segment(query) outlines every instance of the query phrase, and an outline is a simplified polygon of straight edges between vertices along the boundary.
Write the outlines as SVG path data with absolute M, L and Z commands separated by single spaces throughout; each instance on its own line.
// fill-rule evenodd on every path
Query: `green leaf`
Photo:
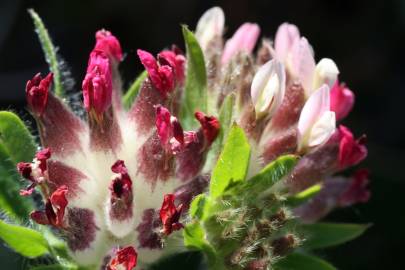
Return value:
M 56 53 L 56 49 L 42 20 L 39 16 L 33 9 L 29 9 L 28 11 L 33 21 L 35 28 L 37 34 L 42 47 L 42 49 L 45 55 L 46 62 L 48 63 L 50 70 L 53 74 L 54 87 L 56 95 L 62 97 L 64 92 L 63 87 L 61 80 L 61 76 L 60 65 L 59 65 Z
M 242 181 L 245 179 L 250 159 L 250 146 L 247 138 L 242 129 L 234 123 L 231 129 L 228 136 L 223 150 L 213 171 L 210 183 L 210 195 L 215 198 L 221 195 L 229 185 L 235 182 Z
M 205 234 L 204 231 L 199 222 L 194 222 L 189 224 L 185 227 L 183 231 L 184 245 L 188 248 L 194 249 L 202 251 L 206 255 L 209 262 L 209 264 L 215 264 L 216 258 L 216 254 L 215 250 L 208 242 L 205 238 Z
M 235 94 L 230 94 L 226 96 L 226 97 L 222 105 L 219 113 L 220 131 L 218 136 L 210 148 L 208 155 L 207 153 L 206 163 L 203 170 L 205 172 L 210 172 L 214 166 L 217 161 L 220 152 L 223 147 L 224 140 L 226 139 L 232 124 L 233 109 L 235 100 Z
M 16 171 L 16 164 L 20 161 L 31 161 L 35 154 L 36 147 L 33 138 L 19 117 L 13 113 L 5 111 L 1 111 L 0 114 L 0 208 L 5 211 L 6 211 L 9 216 L 22 220 L 26 219 L 32 208 L 32 200 L 29 198 L 24 198 L 19 195 L 20 185 L 20 177 Z
M 286 257 L 282 259 L 276 263 L 275 269 L 280 270 L 337 270 L 334 266 L 320 258 L 314 256 L 298 253 L 291 253 Z
M 33 258 L 41 256 L 49 252 L 48 246 L 47 242 L 41 233 L 37 231 L 27 228 L 19 226 L 8 224 L 0 220 L 0 237 L 7 245 L 18 253 L 26 257 Z
M 371 226 L 368 224 L 358 224 L 336 223 L 314 223 L 316 224 L 302 225 L 303 232 L 307 239 L 303 244 L 303 248 L 310 249 L 316 249 L 334 246 L 347 242 L 354 239 L 358 237 L 365 232 L 366 229 Z
M 20 118 L 15 114 L 11 112 L 4 111 L 0 111 L 0 144 L 2 144 L 10 156 L 11 160 L 15 163 L 23 161 L 27 162 L 32 161 L 36 151 L 36 146 L 33 138 L 28 130 Z
M 248 192 L 252 194 L 257 194 L 257 192 L 264 191 L 268 189 L 285 176 L 291 171 L 297 162 L 298 157 L 294 155 L 286 155 L 280 157 L 274 161 L 270 163 L 256 175 L 254 176 L 248 181 L 246 183 L 247 188 L 252 192 Z
M 200 194 L 195 197 L 194 198 L 190 205 L 190 209 L 189 211 L 191 218 L 194 218 L 198 220 L 202 220 L 204 216 L 206 209 L 208 197 L 204 194 Z
M 203 112 L 207 112 L 207 77 L 203 53 L 194 34 L 184 25 L 182 27 L 183 36 L 185 41 L 185 45 L 187 53 L 187 66 L 186 77 L 183 101 L 181 111 L 181 116 L 182 122 L 187 130 L 195 128 L 197 126 L 197 122 L 193 119 L 194 112 L 198 110 Z
M 1 210 L 6 212 L 8 216 L 21 220 L 25 220 L 28 216 L 32 208 L 32 200 L 29 198 L 23 197 L 19 195 L 20 185 L 20 176 L 16 173 L 15 165 L 3 144 L 0 144 L 0 206 Z
M 320 184 L 316 184 L 288 198 L 286 203 L 290 206 L 292 207 L 297 206 L 307 201 L 312 198 L 317 194 L 319 193 L 322 187 Z
M 130 108 L 138 94 L 139 90 L 141 87 L 143 82 L 146 78 L 148 74 L 146 70 L 139 74 L 138 76 L 135 80 L 131 85 L 128 90 L 125 94 L 123 98 L 123 103 L 125 108 L 128 109 Z

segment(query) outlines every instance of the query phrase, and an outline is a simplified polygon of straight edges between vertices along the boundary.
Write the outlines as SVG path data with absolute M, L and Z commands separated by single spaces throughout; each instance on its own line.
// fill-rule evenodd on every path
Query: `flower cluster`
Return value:
M 223 40 L 225 18 L 221 9 L 216 7 L 209 10 L 201 17 L 196 28 L 195 36 L 205 60 L 207 111 L 192 111 L 199 128 L 183 131 L 184 119 L 191 119 L 192 115 L 182 116 L 186 82 L 196 78 L 186 76 L 192 64 L 177 46 L 161 51 L 156 58 L 150 53 L 139 49 L 137 54 L 147 73 L 135 100 L 128 110 L 122 105 L 122 85 L 117 67 L 124 58 L 119 40 L 108 31 L 102 29 L 96 33 L 96 43 L 90 55 L 82 86 L 84 108 L 87 112 L 87 119 L 80 118 L 58 97 L 51 92 L 52 72 L 43 79 L 39 73 L 27 82 L 26 93 L 28 108 L 37 122 L 43 150 L 39 151 L 32 163 L 18 163 L 18 171 L 31 185 L 20 193 L 24 196 L 30 195 L 37 187 L 44 199 L 44 210 L 32 211 L 31 218 L 37 223 L 56 227 L 66 239 L 72 257 L 80 264 L 111 269 L 132 269 L 137 265 L 146 265 L 170 252 L 170 246 L 164 249 L 166 239 L 185 227 L 186 213 L 192 199 L 206 190 L 213 167 L 207 156 L 218 158 L 219 151 L 213 148 L 217 137 L 223 137 L 230 123 L 234 122 L 242 128 L 248 139 L 252 152 L 247 175 L 254 176 L 268 164 L 283 155 L 290 154 L 300 156 L 298 163 L 279 184 L 289 197 L 321 182 L 323 189 L 310 200 L 289 212 L 278 201 L 274 204 L 280 206 L 268 221 L 258 220 L 260 232 L 283 227 L 286 221 L 293 217 L 304 223 L 315 222 L 337 207 L 344 207 L 369 200 L 367 173 L 361 170 L 352 177 L 344 178 L 335 174 L 362 161 L 367 155 L 364 136 L 357 139 L 347 127 L 335 124 L 347 116 L 354 104 L 354 94 L 345 84 L 339 83 L 339 71 L 333 60 L 324 57 L 316 64 L 311 46 L 295 25 L 284 23 L 279 27 L 273 42 L 264 38 L 255 55 L 254 51 L 260 34 L 259 25 L 245 22 L 227 42 Z M 264 269 L 273 263 L 258 243 L 252 248 L 248 235 L 241 248 L 231 254 L 228 264 L 233 269 Z M 283 256 L 300 242 L 295 235 L 290 233 L 269 242 L 273 257 Z M 219 123 L 219 115 L 228 98 L 235 99 L 229 124 Z M 248 258 L 243 249 L 244 245 L 251 253 L 260 254 Z M 246 218 L 247 209 L 241 217 Z

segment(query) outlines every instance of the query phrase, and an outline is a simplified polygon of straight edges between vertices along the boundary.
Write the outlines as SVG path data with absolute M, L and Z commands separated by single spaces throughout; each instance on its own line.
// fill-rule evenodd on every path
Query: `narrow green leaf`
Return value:
M 206 255 L 208 260 L 210 264 L 215 264 L 216 258 L 216 254 L 215 250 L 208 242 L 205 238 L 205 234 L 204 231 L 199 222 L 189 223 L 183 230 L 184 245 L 189 248 L 198 250 L 202 251 Z
M 148 75 L 146 70 L 139 74 L 138 76 L 135 80 L 131 85 L 125 94 L 123 98 L 123 103 L 125 108 L 128 109 L 131 107 L 138 94 L 139 90 L 142 85 L 143 81 L 146 79 L 147 75 Z
M 264 191 L 268 189 L 272 186 L 279 181 L 291 171 L 297 162 L 298 157 L 294 155 L 286 155 L 280 157 L 274 161 L 270 163 L 256 175 L 254 176 L 248 181 L 246 183 L 247 188 L 252 191 L 257 191 L 251 194 L 257 194 L 257 192 Z
M 207 77 L 203 53 L 194 34 L 184 25 L 182 27 L 183 36 L 185 41 L 185 45 L 187 53 L 187 68 L 183 102 L 181 110 L 181 119 L 186 129 L 192 129 L 196 127 L 197 123 L 193 118 L 194 112 L 198 110 L 203 112 L 207 112 Z
M 337 270 L 334 266 L 320 258 L 314 256 L 298 253 L 291 253 L 286 257 L 282 259 L 276 263 L 275 269 L 280 270 Z
M 49 252 L 48 246 L 47 242 L 41 233 L 37 231 L 27 228 L 19 226 L 8 224 L 0 220 L 0 237 L 7 245 L 18 253 L 26 257 L 33 258 L 41 256 Z
M 28 11 L 33 21 L 35 28 L 37 34 L 42 47 L 43 53 L 44 51 L 46 62 L 48 63 L 50 70 L 53 74 L 54 87 L 56 95 L 62 97 L 64 93 L 62 82 L 60 67 L 57 57 L 56 53 L 56 49 L 42 20 L 39 16 L 33 9 L 29 9 Z
M 314 223 L 316 224 L 302 225 L 303 230 L 307 239 L 303 244 L 304 249 L 316 249 L 334 246 L 347 242 L 354 239 L 358 237 L 365 232 L 366 229 L 371 226 L 368 224 L 358 224 L 336 223 Z
M 316 184 L 299 193 L 292 196 L 288 198 L 286 203 L 290 206 L 297 206 L 307 201 L 312 198 L 317 194 L 320 192 L 321 188 L 322 188 L 320 184 Z
M 213 171 L 210 183 L 210 195 L 214 198 L 220 196 L 231 183 L 245 180 L 250 158 L 250 146 L 247 138 L 243 130 L 238 125 L 234 124 L 231 129 L 228 136 L 223 150 Z
M 32 160 L 35 154 L 36 150 L 36 146 L 34 140 L 32 136 L 20 118 L 15 114 L 11 112 L 4 111 L 0 111 L 0 142 L 4 147 L 10 156 L 11 160 L 15 163 L 23 161 L 27 162 Z
M 226 96 L 226 97 L 222 105 L 219 113 L 220 131 L 218 136 L 212 145 L 207 155 L 206 162 L 203 171 L 206 172 L 210 172 L 216 163 L 221 150 L 223 148 L 223 144 L 227 136 L 232 125 L 233 110 L 235 99 L 235 94 L 230 94 Z

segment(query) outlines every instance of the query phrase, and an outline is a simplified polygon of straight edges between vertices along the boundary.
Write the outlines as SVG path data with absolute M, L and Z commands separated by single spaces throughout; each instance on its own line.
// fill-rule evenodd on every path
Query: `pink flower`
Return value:
M 122 51 L 120 43 L 117 38 L 108 31 L 103 29 L 96 32 L 96 44 L 94 48 L 95 51 L 101 51 L 105 53 L 111 60 L 118 61 L 122 61 L 123 55 L 122 56 Z
M 249 53 L 248 54 L 252 52 L 256 44 L 258 38 L 260 34 L 260 28 L 257 24 L 251 23 L 245 23 L 240 26 L 233 36 L 226 42 L 223 53 L 221 61 L 224 66 L 227 63 L 235 56 L 241 52 Z
M 90 113 L 94 112 L 97 118 L 101 118 L 104 112 L 109 108 L 111 104 L 112 94 L 112 78 L 111 67 L 110 62 L 106 54 L 100 51 L 93 51 L 90 55 L 87 72 L 82 84 L 84 101 L 84 106 L 86 110 Z
M 55 190 L 47 201 L 45 207 L 45 211 L 33 211 L 30 215 L 33 220 L 39 224 L 46 225 L 51 225 L 57 227 L 63 227 L 63 220 L 65 213 L 65 209 L 68 203 L 66 198 L 66 194 L 68 190 L 67 186 L 64 185 Z
M 335 83 L 331 89 L 331 110 L 335 112 L 338 121 L 344 119 L 349 113 L 352 109 L 354 105 L 355 99 L 354 93 L 348 88 L 347 88 L 345 84 L 339 84 L 338 80 L 337 79 Z
M 367 169 L 363 169 L 356 171 L 349 185 L 345 191 L 340 196 L 338 200 L 339 207 L 344 207 L 352 205 L 360 202 L 364 203 L 368 201 L 371 195 L 370 191 L 368 190 L 369 178 L 368 180 L 369 173 Z
M 298 149 L 301 150 L 321 145 L 327 141 L 335 131 L 335 113 L 330 111 L 330 105 L 329 86 L 324 85 L 314 92 L 309 98 L 302 109 L 298 124 Z
M 49 73 L 45 78 L 42 78 L 40 73 L 37 73 L 32 79 L 27 82 L 26 87 L 26 97 L 28 105 L 31 111 L 37 116 L 42 116 L 43 113 L 47 104 L 48 98 L 48 94 L 49 88 L 53 78 L 53 74 Z
M 344 168 L 358 164 L 361 161 L 367 156 L 367 149 L 365 145 L 365 136 L 361 136 L 360 138 L 356 140 L 351 132 L 346 126 L 340 125 L 338 129 L 341 137 L 339 147 L 339 164 L 340 168 Z
M 257 118 L 268 116 L 272 116 L 282 103 L 284 97 L 285 91 L 286 77 L 284 67 L 279 61 L 275 60 L 271 60 L 259 68 L 254 77 L 252 82 L 251 89 L 251 94 L 253 103 L 255 107 L 256 117 Z
M 162 229 L 163 234 L 168 235 L 169 235 L 174 231 L 179 230 L 183 228 L 183 223 L 182 225 L 179 221 L 182 212 L 183 206 L 183 204 L 181 204 L 176 207 L 174 203 L 175 198 L 175 194 L 165 194 L 163 202 L 160 211 L 160 218 L 162 222 L 163 226 L 163 231 Z
M 174 89 L 175 85 L 175 75 L 171 66 L 167 65 L 159 65 L 153 55 L 148 52 L 138 49 L 137 53 L 143 65 L 147 71 L 150 79 L 152 83 L 161 94 L 165 97 Z
M 107 265 L 107 270 L 118 270 L 120 269 L 131 270 L 135 268 L 137 264 L 137 253 L 133 246 L 129 246 L 118 250 L 115 255 L 111 260 L 108 266 Z
M 170 66 L 174 72 L 176 81 L 176 84 L 180 85 L 183 83 L 185 74 L 185 64 L 186 60 L 184 56 L 181 54 L 176 54 L 174 50 L 164 50 L 158 54 L 158 60 L 159 64 L 164 66 L 165 65 Z
M 295 25 L 287 23 L 282 23 L 284 24 L 280 25 L 275 36 L 274 44 L 276 56 L 276 58 L 280 61 L 285 64 L 287 60 L 293 46 L 295 40 L 300 38 L 300 34 L 299 30 Z

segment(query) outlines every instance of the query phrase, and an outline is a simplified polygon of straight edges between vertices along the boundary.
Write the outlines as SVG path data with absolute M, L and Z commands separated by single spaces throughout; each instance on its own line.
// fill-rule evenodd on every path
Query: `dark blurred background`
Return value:
M 221 6 L 226 13 L 227 37 L 241 24 L 247 20 L 261 24 L 263 36 L 274 37 L 277 26 L 286 21 L 296 24 L 314 47 L 317 60 L 323 57 L 330 57 L 335 60 L 341 72 L 341 80 L 345 81 L 356 94 L 356 106 L 345 124 L 351 127 L 358 136 L 364 132 L 368 136 L 369 158 L 360 166 L 370 168 L 372 174 L 371 181 L 372 198 L 368 204 L 360 205 L 334 213 L 327 219 L 354 222 L 373 223 L 372 227 L 365 235 L 349 244 L 323 251 L 320 255 L 331 261 L 341 270 L 401 269 L 399 262 L 404 251 L 405 231 L 405 211 L 402 199 L 405 193 L 405 141 L 404 106 L 405 100 L 405 43 L 405 1 L 400 0 L 392 1 L 296 1 L 284 0 L 280 1 L 236 0 L 210 1 L 174 0 L 166 1 L 150 0 L 116 1 L 100 0 L 71 0 L 67 1 L 43 0 L 33 1 L 11 0 L 0 0 L 0 109 L 11 109 L 24 115 L 24 89 L 26 81 L 39 71 L 47 73 L 47 66 L 26 8 L 34 8 L 43 18 L 55 43 L 59 48 L 59 53 L 68 63 L 79 87 L 83 78 L 89 53 L 94 45 L 94 32 L 101 28 L 109 29 L 119 38 L 126 56 L 121 69 L 127 86 L 142 69 L 136 54 L 136 48 L 143 48 L 155 53 L 174 42 L 182 46 L 180 23 L 188 24 L 193 30 L 200 15 L 207 9 L 215 5 Z M 0 269 L 22 269 L 24 262 L 2 247 L 0 251 Z

